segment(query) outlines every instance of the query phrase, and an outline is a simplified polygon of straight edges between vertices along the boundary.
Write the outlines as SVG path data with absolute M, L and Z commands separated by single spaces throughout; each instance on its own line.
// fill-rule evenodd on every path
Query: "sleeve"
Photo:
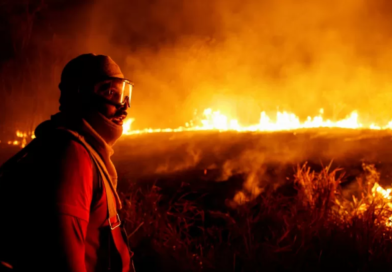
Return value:
M 80 144 L 74 141 L 70 141 L 66 148 L 62 152 L 58 167 L 59 167 L 59 174 L 56 178 L 56 203 L 57 209 L 60 214 L 72 216 L 87 222 L 89 221 L 90 208 L 93 195 L 93 183 L 92 160 L 86 149 Z
M 93 193 L 93 179 L 92 160 L 86 149 L 80 144 L 74 141 L 71 141 L 56 151 L 56 156 L 52 162 L 55 169 L 52 181 L 53 185 L 54 203 L 54 213 L 57 223 L 55 228 L 59 240 L 56 245 L 58 253 L 58 257 L 60 261 L 56 266 L 60 271 L 73 272 L 86 271 L 85 258 L 85 242 Z
M 86 231 L 87 229 L 88 223 L 85 221 L 73 216 L 60 214 L 59 217 L 59 229 L 60 241 L 59 245 L 62 259 L 57 265 L 57 267 L 61 267 L 61 271 L 68 272 L 86 272 L 85 257 L 85 243 L 84 245 Z

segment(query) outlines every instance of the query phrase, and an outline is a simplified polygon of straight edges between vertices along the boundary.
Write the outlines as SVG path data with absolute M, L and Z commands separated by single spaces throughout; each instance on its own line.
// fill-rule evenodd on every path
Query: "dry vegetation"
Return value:
M 279 133 L 196 133 L 143 135 L 131 138 L 125 137 L 115 145 L 116 153 L 114 160 L 120 176 L 119 186 L 124 203 L 122 217 L 126 224 L 130 243 L 134 252 L 137 271 L 371 271 L 390 270 L 392 266 L 392 232 L 389 220 L 392 216 L 391 193 L 378 185 L 388 188 L 390 182 L 392 149 L 389 132 L 355 131 L 328 131 L 324 133 L 319 130 L 315 132 Z M 234 202 L 237 191 L 252 200 L 239 203 Z M 255 182 L 251 184 L 259 193 L 256 197 L 247 185 L 250 176 Z M 319 162 L 330 161 L 334 157 L 333 165 L 321 166 Z M 0 158 L 6 153 L 0 151 Z
M 126 219 L 130 242 L 135 254 L 135 264 L 138 271 L 333 271 L 376 271 L 392 268 L 392 234 L 388 218 L 392 215 L 388 197 L 374 190 L 379 180 L 379 175 L 373 165 L 363 165 L 363 174 L 357 178 L 355 195 L 344 193 L 341 187 L 343 173 L 340 169 L 331 170 L 329 165 L 319 172 L 314 172 L 306 164 L 298 167 L 294 177 L 275 190 L 271 188 L 266 190 L 252 201 L 233 207 L 228 207 L 218 210 L 211 210 L 202 203 L 207 192 L 193 190 L 192 185 L 185 183 L 169 194 L 165 193 L 155 185 L 145 189 L 134 187 L 127 193 L 122 195 L 126 204 L 122 214 Z

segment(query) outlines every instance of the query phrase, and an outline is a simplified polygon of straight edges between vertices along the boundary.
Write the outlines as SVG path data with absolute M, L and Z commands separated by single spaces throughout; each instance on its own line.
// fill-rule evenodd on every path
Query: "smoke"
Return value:
M 391 99 L 391 82 L 389 75 L 391 67 L 391 4 L 387 1 L 354 0 L 344 1 L 285 0 L 241 1 L 234 0 L 200 1 L 158 0 L 154 1 L 120 1 L 114 6 L 111 1 L 103 1 L 95 7 L 93 28 L 95 29 L 93 37 L 103 37 L 105 42 L 95 43 L 97 49 L 115 54 L 117 60 L 121 61 L 126 74 L 136 82 L 131 115 L 135 116 L 135 127 L 156 126 L 175 126 L 186 121 L 192 116 L 194 109 L 215 108 L 245 123 L 254 123 L 258 121 L 260 111 L 290 110 L 303 117 L 317 114 L 320 108 L 324 108 L 326 118 L 343 118 L 353 110 L 360 110 L 361 117 L 383 122 L 392 118 L 387 101 Z M 103 16 L 107 10 L 111 11 L 107 16 Z
M 158 127 L 177 127 L 192 118 L 195 109 L 202 110 L 208 107 L 219 109 L 230 117 L 238 118 L 242 124 L 258 122 L 260 111 L 274 112 L 279 109 L 294 112 L 302 118 L 317 114 L 320 108 L 324 108 L 326 118 L 343 118 L 353 110 L 359 110 L 361 118 L 383 123 L 392 118 L 388 103 L 391 99 L 391 82 L 390 78 L 392 54 L 390 33 L 392 29 L 392 4 L 386 0 L 349 0 L 345 1 L 297 0 L 255 0 L 245 1 L 233 0 L 195 1 L 173 0 L 116 0 L 87 1 L 82 5 L 71 0 L 68 9 L 54 5 L 54 1 L 48 1 L 48 8 L 43 10 L 33 29 L 31 54 L 40 51 L 40 58 L 29 63 L 45 62 L 38 75 L 51 75 L 52 81 L 37 91 L 31 90 L 39 102 L 49 97 L 44 93 L 56 91 L 61 69 L 69 58 L 87 51 L 111 55 L 122 67 L 126 76 L 135 81 L 135 86 L 130 115 L 135 118 L 133 128 Z M 50 94 L 50 104 L 57 104 L 57 96 Z M 56 107 L 51 106 L 41 110 L 47 115 Z M 42 59 L 53 57 L 54 52 L 57 57 L 56 61 Z M 48 39 L 54 48 L 48 50 Z

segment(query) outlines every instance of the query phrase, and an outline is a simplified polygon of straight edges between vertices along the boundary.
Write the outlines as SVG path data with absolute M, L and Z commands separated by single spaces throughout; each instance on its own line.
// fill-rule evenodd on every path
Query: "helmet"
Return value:
M 93 93 L 103 98 L 107 102 L 117 106 L 122 106 L 126 104 L 130 108 L 130 101 L 132 93 L 133 83 L 129 80 L 125 78 L 120 68 L 109 56 L 90 54 L 81 55 L 73 59 L 67 63 L 62 72 L 61 81 L 59 85 L 63 98 L 68 97 L 82 90 L 87 86 L 93 86 Z M 60 105 L 67 102 L 60 98 Z

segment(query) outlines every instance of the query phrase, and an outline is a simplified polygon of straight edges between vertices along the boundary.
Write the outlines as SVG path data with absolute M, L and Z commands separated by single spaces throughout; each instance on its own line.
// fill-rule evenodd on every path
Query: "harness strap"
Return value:
M 111 234 L 116 248 L 120 255 L 122 263 L 122 272 L 129 272 L 131 268 L 131 257 L 130 252 L 126 243 L 125 242 L 121 232 L 121 228 L 119 228 L 121 224 L 120 218 L 117 212 L 117 201 L 114 191 L 116 190 L 113 185 L 110 181 L 110 176 L 106 169 L 105 165 L 99 154 L 95 150 L 94 148 L 85 141 L 84 137 L 76 132 L 67 129 L 59 128 L 74 136 L 86 149 L 90 154 L 102 178 L 104 186 L 106 192 L 108 211 L 108 224 L 111 229 Z
M 131 257 L 129 253 L 129 250 L 122 236 L 121 231 L 120 224 L 121 226 L 121 221 L 116 209 L 115 197 L 112 190 L 112 186 L 109 186 L 108 176 L 106 174 L 99 161 L 92 155 L 93 159 L 94 159 L 103 181 L 105 188 L 107 198 L 108 210 L 109 213 L 108 222 L 116 249 L 117 249 L 120 254 L 121 259 L 122 263 L 122 272 L 129 272 L 131 265 Z

